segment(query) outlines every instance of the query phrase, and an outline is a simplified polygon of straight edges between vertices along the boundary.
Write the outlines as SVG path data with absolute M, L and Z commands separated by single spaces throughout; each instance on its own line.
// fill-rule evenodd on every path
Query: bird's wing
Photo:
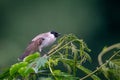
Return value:
M 25 51 L 23 55 L 22 56 L 21 55 L 19 59 L 23 59 L 30 54 L 31 54 L 37 51 L 39 46 L 40 46 L 42 42 L 44 39 L 45 38 L 40 38 L 35 41 L 31 41 Z

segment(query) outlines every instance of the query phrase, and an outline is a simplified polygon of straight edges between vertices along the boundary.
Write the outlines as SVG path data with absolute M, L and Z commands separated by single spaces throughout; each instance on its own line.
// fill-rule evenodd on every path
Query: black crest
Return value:
M 54 32 L 56 31 L 51 31 L 51 35 L 52 34 L 56 37 L 60 36 L 60 33 Z

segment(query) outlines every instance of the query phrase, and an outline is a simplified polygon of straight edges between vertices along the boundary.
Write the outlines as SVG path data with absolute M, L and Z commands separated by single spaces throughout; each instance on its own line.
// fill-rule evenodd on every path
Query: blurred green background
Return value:
M 120 7 L 119 2 L 116 1 L 118 0 L 0 0 L 0 68 L 2 68 L 10 65 L 16 62 L 18 57 L 23 53 L 27 45 L 33 37 L 40 33 L 45 32 L 52 30 L 54 30 L 63 34 L 67 34 L 72 33 L 76 34 L 78 37 L 84 39 L 88 46 L 92 51 L 90 55 L 92 56 L 93 60 L 93 65 L 94 69 L 98 64 L 97 63 L 97 56 L 104 46 L 108 46 L 118 42 L 120 42 L 120 28 L 119 30 L 120 24 Z

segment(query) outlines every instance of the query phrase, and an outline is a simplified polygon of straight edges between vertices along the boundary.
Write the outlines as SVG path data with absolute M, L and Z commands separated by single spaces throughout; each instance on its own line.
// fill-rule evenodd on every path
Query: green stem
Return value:
M 48 53 L 48 55 L 51 55 L 52 53 L 53 52 L 62 45 L 63 42 L 59 43 L 55 48 L 51 49 Z
M 118 51 L 113 55 L 103 64 L 91 73 L 87 75 L 80 79 L 81 80 L 83 80 L 89 77 L 95 73 L 103 67 L 109 62 L 119 53 L 120 53 L 120 50 Z
M 56 78 L 54 73 L 51 67 L 50 62 L 48 62 L 49 68 L 52 75 L 54 76 L 55 80 L 57 80 L 57 78 Z
M 99 65 L 102 65 L 103 64 L 102 57 L 104 55 L 109 51 L 115 48 L 120 48 L 120 43 L 116 43 L 118 44 L 115 44 L 103 50 L 102 49 L 102 53 L 101 51 L 99 55 L 98 54 L 98 59 Z
M 76 70 L 77 58 L 77 53 L 74 53 L 74 62 L 73 71 L 73 75 L 76 76 L 76 72 L 77 68 Z
M 59 51 L 65 47 L 69 44 L 75 41 L 81 41 L 79 39 L 75 39 L 71 41 L 62 46 L 63 47 L 58 48 L 60 46 L 63 42 L 57 46 L 58 49 L 57 50 L 54 49 L 56 49 L 56 47 L 54 48 L 53 47 L 52 51 L 50 51 L 49 50 L 48 55 L 49 57 Z M 53 50 L 55 50 L 55 51 L 53 51 Z

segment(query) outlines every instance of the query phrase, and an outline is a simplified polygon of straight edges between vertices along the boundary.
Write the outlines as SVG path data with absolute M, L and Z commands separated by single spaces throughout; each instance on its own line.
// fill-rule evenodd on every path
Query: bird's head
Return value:
M 56 37 L 60 36 L 61 34 L 54 31 L 49 32 L 54 35 Z

